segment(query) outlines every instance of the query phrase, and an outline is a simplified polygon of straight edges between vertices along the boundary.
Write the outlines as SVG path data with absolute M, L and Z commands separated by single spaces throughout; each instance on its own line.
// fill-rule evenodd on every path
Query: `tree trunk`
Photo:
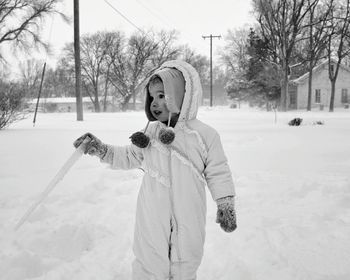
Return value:
M 284 76 L 282 81 L 281 90 L 281 110 L 285 112 L 288 108 L 288 77 L 286 69 L 284 72 Z
M 124 113 L 128 108 L 128 103 L 122 102 L 121 105 L 121 109 Z
M 133 110 L 136 110 L 136 93 L 134 90 L 133 97 Z
M 129 101 L 133 95 L 134 94 L 130 94 L 126 96 L 125 97 L 122 103 L 121 102 L 121 107 L 122 111 L 126 111 L 128 108 Z
M 98 83 L 96 82 L 94 86 L 94 102 L 95 112 L 99 112 L 97 113 L 101 112 L 101 109 L 99 101 Z
M 307 107 L 307 111 L 311 111 L 312 94 L 312 76 L 313 74 L 311 64 L 310 62 L 309 74 L 308 87 L 308 96 Z
M 107 110 L 107 102 L 108 86 L 108 78 L 106 78 L 105 83 L 105 88 L 104 97 L 103 108 L 103 112 L 106 112 Z
M 310 11 L 309 25 L 310 23 L 309 32 L 309 52 L 310 56 L 309 69 L 308 89 L 308 96 L 307 107 L 307 111 L 311 111 L 312 91 L 312 73 L 313 67 L 314 53 L 313 44 L 314 46 L 313 39 L 313 21 L 314 11 L 312 8 Z M 309 7 L 310 5 L 310 1 L 308 1 Z
M 94 105 L 95 109 L 96 110 L 94 111 L 99 113 L 101 111 L 100 106 L 100 104 L 98 98 L 95 98 Z
M 334 80 L 331 80 L 331 95 L 329 107 L 329 112 L 333 112 L 334 110 L 334 105 L 335 89 L 336 79 L 332 79 Z
M 287 62 L 286 60 L 282 62 L 282 69 L 283 75 L 281 83 L 281 94 L 280 103 L 281 111 L 285 111 L 284 112 L 288 110 L 288 83 L 289 79 L 288 74 L 288 60 Z

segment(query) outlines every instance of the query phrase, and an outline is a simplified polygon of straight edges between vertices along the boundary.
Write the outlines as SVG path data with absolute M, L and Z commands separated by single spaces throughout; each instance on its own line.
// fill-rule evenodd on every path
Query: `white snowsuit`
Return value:
M 121 147 L 110 145 L 103 161 L 109 163 L 112 168 L 121 169 L 142 168 L 145 172 L 138 198 L 133 250 L 136 258 L 133 264 L 133 280 L 163 280 L 167 279 L 184 280 L 196 280 L 196 272 L 202 259 L 205 236 L 206 208 L 206 199 L 205 186 L 207 185 L 214 200 L 224 197 L 235 195 L 231 173 L 221 143 L 218 133 L 212 128 L 196 119 L 197 112 L 202 92 L 200 81 L 197 73 L 193 67 L 183 61 L 169 61 L 162 65 L 161 69 L 165 67 L 175 68 L 182 72 L 185 79 L 185 93 L 180 115 L 177 123 L 174 128 L 176 136 L 174 142 L 169 145 L 162 144 L 158 139 L 159 130 L 166 125 L 157 121 L 150 123 L 147 133 L 151 140 L 147 148 L 142 149 L 133 145 Z

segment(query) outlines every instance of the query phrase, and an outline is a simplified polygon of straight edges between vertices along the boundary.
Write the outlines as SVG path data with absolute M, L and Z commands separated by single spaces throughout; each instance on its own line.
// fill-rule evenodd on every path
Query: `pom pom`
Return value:
M 162 143 L 167 145 L 170 144 L 174 141 L 175 137 L 175 133 L 173 128 L 167 127 L 169 128 L 162 128 L 159 133 L 159 139 Z
M 142 132 L 139 131 L 132 134 L 129 138 L 130 138 L 132 143 L 138 147 L 141 148 L 145 148 L 149 145 L 150 139 L 149 137 Z

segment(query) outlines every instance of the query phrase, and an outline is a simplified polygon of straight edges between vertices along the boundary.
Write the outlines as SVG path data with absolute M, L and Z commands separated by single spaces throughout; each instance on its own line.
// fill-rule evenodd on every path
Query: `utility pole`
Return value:
M 213 38 L 217 38 L 220 39 L 222 35 L 214 36 L 211 34 L 208 36 L 203 36 L 202 35 L 203 39 L 210 38 L 210 107 L 212 107 L 213 103 L 213 94 L 212 90 L 213 86 L 212 81 L 212 40 Z
M 83 121 L 83 108 L 82 104 L 81 83 L 81 71 L 80 50 L 80 40 L 79 19 L 79 0 L 73 0 L 74 2 L 74 42 L 75 64 L 75 75 L 76 105 L 77 117 L 77 121 Z

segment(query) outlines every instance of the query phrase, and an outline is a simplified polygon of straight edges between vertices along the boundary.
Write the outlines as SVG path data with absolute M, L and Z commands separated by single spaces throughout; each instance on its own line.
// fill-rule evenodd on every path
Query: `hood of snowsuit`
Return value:
M 159 76 L 163 82 L 165 94 L 166 105 L 169 111 L 173 113 L 180 113 L 178 120 L 178 122 L 191 120 L 196 118 L 199 104 L 200 104 L 202 97 L 202 90 L 199 75 L 192 65 L 180 60 L 172 60 L 166 62 L 149 78 L 145 87 L 146 98 L 145 101 L 145 110 L 147 118 L 151 121 L 157 120 L 153 116 L 150 110 L 151 100 L 148 88 L 149 80 L 155 75 Z

